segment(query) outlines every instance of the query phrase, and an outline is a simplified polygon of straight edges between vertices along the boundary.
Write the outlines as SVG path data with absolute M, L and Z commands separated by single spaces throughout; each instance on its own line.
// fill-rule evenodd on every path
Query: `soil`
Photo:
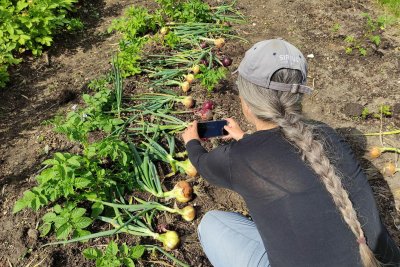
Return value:
M 242 0 L 236 5 L 249 20 L 244 24 L 234 26 L 238 34 L 247 39 L 248 43 L 233 41 L 227 43 L 225 50 L 234 60 L 231 72 L 237 67 L 246 50 L 259 40 L 281 37 L 292 43 L 308 56 L 309 68 L 308 84 L 315 88 L 313 94 L 304 99 L 304 111 L 309 118 L 325 122 L 335 128 L 346 137 L 355 152 L 368 176 L 376 198 L 382 219 L 395 241 L 400 245 L 400 172 L 391 177 L 384 177 L 380 171 L 386 161 L 399 162 L 394 154 L 386 154 L 374 161 L 365 156 L 366 149 L 373 145 L 382 145 L 400 147 L 400 136 L 366 137 L 359 134 L 367 132 L 375 132 L 400 126 L 399 108 L 400 98 L 400 36 L 399 23 L 382 31 L 382 43 L 378 49 L 374 49 L 372 44 L 365 42 L 369 47 L 367 56 L 361 57 L 354 52 L 350 56 L 345 53 L 344 37 L 351 34 L 360 35 L 365 26 L 361 13 L 365 12 L 374 17 L 384 14 L 375 1 L 359 0 L 344 2 L 340 0 L 320 0 L 302 1 L 286 0 L 258 1 Z M 14 215 L 12 211 L 13 204 L 28 189 L 35 185 L 34 178 L 41 168 L 41 162 L 57 151 L 79 151 L 79 147 L 52 131 L 50 126 L 44 122 L 71 109 L 74 105 L 80 103 L 80 95 L 87 90 L 87 85 L 90 80 L 105 74 L 110 68 L 110 60 L 118 47 L 118 36 L 106 32 L 111 20 L 121 15 L 125 7 L 132 4 L 149 5 L 148 1 L 100 0 L 96 1 L 81 1 L 77 16 L 83 19 L 85 26 L 84 31 L 73 33 L 59 33 L 55 42 L 40 58 L 24 57 L 25 62 L 11 69 L 11 82 L 0 94 L 0 225 L 0 266 L 94 266 L 94 262 L 86 261 L 80 253 L 88 244 L 76 244 L 63 247 L 40 247 L 51 240 L 39 237 L 36 229 L 45 210 L 38 212 L 26 210 Z M 237 211 L 247 215 L 247 209 L 241 197 L 230 191 L 212 186 L 200 177 L 191 180 L 197 196 L 193 202 L 198 212 L 197 220 L 187 224 L 172 216 L 166 217 L 167 222 L 183 236 L 183 245 L 174 252 L 176 256 L 194 266 L 211 266 L 202 251 L 196 235 L 196 227 L 205 212 L 212 209 Z M 232 117 L 237 119 L 246 130 L 254 130 L 245 122 L 241 113 L 237 94 L 233 89 L 233 75 L 208 97 L 216 102 L 215 118 Z M 362 107 L 377 113 L 381 105 L 392 105 L 397 113 L 393 117 L 371 118 L 366 120 L 354 118 Z M 204 91 L 192 92 L 193 97 L 201 103 L 205 96 Z M 148 266 L 161 266 L 150 258 L 141 265 Z M 90 244 L 102 246 L 108 239 L 100 239 Z M 133 245 L 134 239 L 121 235 L 121 239 Z M 335 23 L 342 25 L 338 31 L 332 30 Z M 214 141 L 207 146 L 215 146 L 219 143 Z

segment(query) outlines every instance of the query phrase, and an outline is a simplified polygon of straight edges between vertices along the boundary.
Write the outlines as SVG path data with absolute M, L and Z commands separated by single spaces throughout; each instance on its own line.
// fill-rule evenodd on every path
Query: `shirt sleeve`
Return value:
M 212 151 L 208 152 L 201 146 L 200 141 L 195 139 L 190 141 L 186 145 L 186 150 L 187 148 L 189 158 L 191 162 L 196 168 L 200 175 L 212 184 L 216 185 L 230 189 L 231 185 L 230 158 L 230 145 L 226 145 L 220 146 Z

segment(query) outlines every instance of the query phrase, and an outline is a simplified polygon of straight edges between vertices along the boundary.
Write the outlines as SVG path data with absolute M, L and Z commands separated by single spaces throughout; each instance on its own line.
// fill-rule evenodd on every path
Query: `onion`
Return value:
M 174 187 L 171 191 L 165 192 L 164 195 L 166 197 L 173 197 L 179 202 L 185 203 L 191 200 L 192 196 L 193 190 L 189 183 L 185 181 L 179 181 Z
M 180 213 L 182 217 L 184 220 L 189 222 L 194 220 L 195 216 L 196 216 L 196 212 L 193 206 L 189 205 L 180 210 Z
M 169 30 L 169 28 L 167 27 L 163 27 L 160 29 L 160 33 L 163 35 L 164 35 L 168 34 Z
M 187 83 L 188 81 L 190 85 L 195 79 L 194 75 L 193 74 L 189 74 L 185 76 Z
M 224 38 L 219 38 L 214 40 L 214 44 L 217 48 L 221 48 L 225 45 L 225 41 Z
M 201 59 L 200 62 L 200 64 L 202 64 L 206 66 L 209 66 L 209 61 L 206 59 Z
M 200 71 L 200 66 L 198 65 L 194 65 L 191 70 L 195 75 L 199 73 Z
M 186 92 L 190 89 L 190 85 L 188 81 L 186 81 L 181 84 L 181 88 L 183 92 Z
M 162 242 L 165 249 L 170 250 L 176 249 L 180 242 L 180 240 L 179 236 L 176 231 L 171 231 L 167 230 L 167 232 L 162 234 L 157 234 L 154 238 Z
M 200 112 L 200 116 L 203 121 L 207 121 L 212 119 L 213 118 L 213 114 L 211 110 L 209 109 L 201 109 Z
M 187 108 L 192 108 L 194 105 L 194 101 L 192 96 L 188 96 L 184 98 L 181 101 L 182 104 Z
M 202 105 L 202 109 L 205 110 L 212 110 L 214 106 L 213 102 L 210 100 L 206 100 Z
M 184 170 L 187 175 L 191 177 L 195 177 L 197 174 L 197 170 L 193 165 L 189 159 L 187 159 L 184 161 L 179 163 L 180 165 Z
M 378 158 L 382 153 L 381 149 L 378 147 L 373 147 L 369 150 L 369 154 L 370 158 Z
M 221 61 L 224 67 L 227 67 L 231 65 L 232 63 L 232 59 L 228 57 L 223 57 Z
M 383 174 L 389 176 L 393 176 L 398 170 L 395 165 L 391 162 L 385 164 L 383 170 Z
M 201 43 L 200 42 L 200 46 L 203 50 L 204 49 L 208 47 L 208 45 L 205 41 Z

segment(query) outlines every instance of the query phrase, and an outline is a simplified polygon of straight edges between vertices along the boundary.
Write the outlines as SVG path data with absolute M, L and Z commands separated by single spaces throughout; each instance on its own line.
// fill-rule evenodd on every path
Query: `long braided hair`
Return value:
M 364 233 L 352 203 L 349 198 L 348 193 L 343 187 L 341 180 L 334 167 L 331 163 L 324 150 L 322 143 L 314 137 L 311 127 L 303 121 L 301 113 L 301 104 L 302 94 L 298 93 L 285 92 L 267 89 L 249 82 L 239 75 L 237 83 L 240 95 L 249 107 L 253 114 L 259 119 L 276 123 L 281 129 L 285 137 L 292 143 L 300 149 L 304 160 L 308 162 L 313 170 L 318 174 L 326 188 L 331 195 L 334 202 L 348 226 L 354 234 L 356 239 L 359 244 L 359 252 L 364 267 L 376 267 L 380 265 L 373 253 L 367 244 Z M 298 84 L 302 82 L 302 75 L 300 71 L 289 69 L 280 69 L 272 76 L 271 81 L 283 83 Z

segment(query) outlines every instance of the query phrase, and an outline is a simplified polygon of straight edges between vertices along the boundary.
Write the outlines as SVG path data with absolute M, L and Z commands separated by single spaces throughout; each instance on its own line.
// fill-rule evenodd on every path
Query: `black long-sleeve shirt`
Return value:
M 318 176 L 302 159 L 298 149 L 284 138 L 280 128 L 258 131 L 241 139 L 208 152 L 203 148 L 198 140 L 192 140 L 187 143 L 189 158 L 200 174 L 212 184 L 224 187 L 235 191 L 243 197 L 265 245 L 272 267 L 321 267 L 355 267 L 362 266 L 356 238 L 344 221 L 331 196 Z M 325 150 L 341 177 L 343 183 L 356 210 L 368 244 L 382 263 L 392 263 L 387 266 L 400 266 L 400 251 L 381 222 L 372 191 L 363 172 L 349 147 L 332 128 L 325 126 L 316 127 L 317 136 L 324 144 Z

